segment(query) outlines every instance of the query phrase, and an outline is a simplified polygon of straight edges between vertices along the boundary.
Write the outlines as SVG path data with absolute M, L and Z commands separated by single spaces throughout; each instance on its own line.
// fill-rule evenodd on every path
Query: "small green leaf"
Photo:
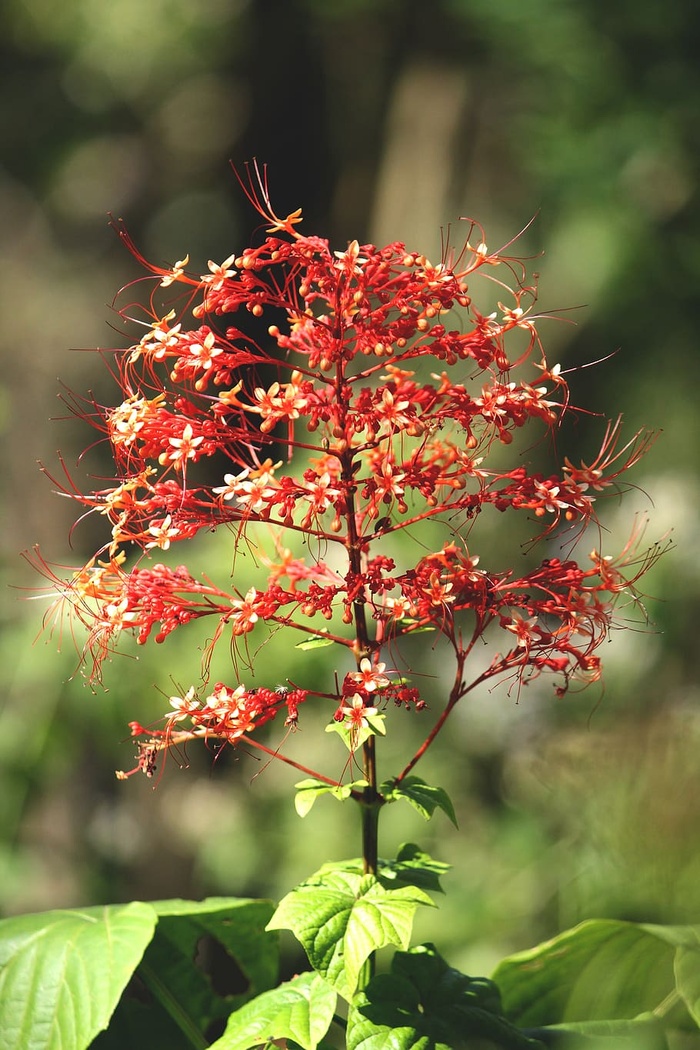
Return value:
M 343 997 L 349 1000 L 356 988 L 360 970 L 372 952 L 389 944 L 405 948 L 409 942 L 415 910 L 419 904 L 434 906 L 429 896 L 414 885 L 387 890 L 374 876 L 358 874 L 341 868 L 333 869 L 327 866 L 283 898 L 268 925 L 268 929 L 290 929 L 302 944 L 314 969 L 324 976 Z
M 404 618 L 397 623 L 403 633 L 410 633 L 412 634 L 433 632 L 437 629 L 435 627 L 427 624 L 422 626 L 416 627 L 414 625 L 420 622 L 418 620 L 409 618 Z
M 297 792 L 295 796 L 295 807 L 299 816 L 303 817 L 307 815 L 318 797 L 325 794 L 329 794 L 342 802 L 351 795 L 353 790 L 367 787 L 367 782 L 362 780 L 347 784 L 333 786 L 317 779 L 309 778 L 297 783 L 295 787 Z
M 342 739 L 349 751 L 354 752 L 370 737 L 379 734 L 386 735 L 385 715 L 381 714 L 366 716 L 367 724 L 362 726 L 350 726 L 346 721 L 333 721 L 325 726 L 325 731 L 337 733 Z
M 432 945 L 421 945 L 406 952 L 396 951 L 390 973 L 378 975 L 370 981 L 366 991 L 355 996 L 348 1019 L 347 1050 L 422 1050 L 460 1050 L 483 1045 L 504 1050 L 542 1050 L 542 1043 L 523 1034 L 503 1017 L 497 987 L 486 978 L 471 978 L 448 966 Z
M 334 640 L 324 636 L 316 636 L 298 643 L 294 647 L 300 650 L 307 651 L 330 646 L 334 644 Z
M 6 1050 L 59 1050 L 66 1047 L 76 1050 L 86 1048 L 107 1025 L 124 989 L 140 961 L 156 927 L 157 913 L 149 904 L 137 902 L 131 904 L 55 911 L 7 919 L 0 921 L 0 1048 Z
M 295 808 L 299 816 L 304 817 L 308 814 L 319 796 L 330 793 L 333 790 L 331 786 L 321 781 L 313 779 L 308 779 L 295 784 L 296 792 L 294 802 Z
M 224 1035 L 213 1044 L 211 1050 L 243 1050 L 275 1040 L 292 1039 L 306 1050 L 315 1050 L 331 1024 L 337 998 L 336 993 L 327 982 L 317 974 L 303 973 L 277 987 L 258 996 L 230 1015 Z
M 390 880 L 399 885 L 412 885 L 431 892 L 444 892 L 440 884 L 439 877 L 449 871 L 451 866 L 447 863 L 436 861 L 412 842 L 401 845 L 395 861 L 381 861 L 380 873 L 382 880 Z
M 370 726 L 374 731 L 375 734 L 386 735 L 386 727 L 385 723 L 386 717 L 384 714 L 379 713 L 372 715 L 367 715 L 366 719 Z
M 427 820 L 431 818 L 436 808 L 441 808 L 457 828 L 457 823 L 453 805 L 447 793 L 441 788 L 429 785 L 420 778 L 415 776 L 405 778 L 399 785 L 389 781 L 382 785 L 380 789 L 381 793 L 388 802 L 403 798 L 411 805 Z

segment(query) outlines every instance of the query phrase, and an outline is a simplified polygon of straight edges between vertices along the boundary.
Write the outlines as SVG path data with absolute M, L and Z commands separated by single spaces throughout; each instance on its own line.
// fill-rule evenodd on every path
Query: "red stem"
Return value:
M 341 783 L 311 769 L 281 753 L 279 750 L 273 750 L 244 734 L 240 739 L 250 746 L 264 752 L 272 758 L 278 759 L 292 767 L 314 779 L 321 781 L 332 787 L 340 787 Z

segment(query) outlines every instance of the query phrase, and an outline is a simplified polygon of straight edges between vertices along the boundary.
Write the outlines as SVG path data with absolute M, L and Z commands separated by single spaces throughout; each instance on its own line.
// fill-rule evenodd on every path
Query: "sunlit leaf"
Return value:
M 272 990 L 259 995 L 230 1016 L 224 1035 L 212 1045 L 212 1050 L 245 1050 L 272 1040 L 292 1039 L 306 1050 L 314 1050 L 327 1032 L 332 1020 L 336 1002 L 336 993 L 327 982 L 317 974 L 304 973 Z
M 385 718 L 387 717 L 383 714 L 367 715 L 365 719 L 366 724 L 361 726 L 352 726 L 344 721 L 333 721 L 326 725 L 325 731 L 331 733 L 337 733 L 351 752 L 357 750 L 370 737 L 379 734 L 386 735 Z
M 290 929 L 302 944 L 314 969 L 321 973 L 346 1000 L 354 993 L 361 968 L 372 952 L 390 944 L 405 948 L 409 943 L 415 910 L 419 904 L 434 906 L 428 894 L 411 885 L 388 890 L 373 876 L 359 874 L 342 869 L 333 870 L 327 867 L 296 888 L 282 900 L 268 925 L 268 929 Z
M 327 647 L 335 644 L 333 639 L 325 637 L 317 636 L 318 637 L 313 637 L 296 644 L 295 648 L 305 651 Z
M 363 780 L 341 785 L 330 785 L 318 779 L 309 778 L 295 784 L 296 793 L 294 803 L 298 814 L 302 817 L 306 816 L 318 798 L 323 795 L 329 795 L 341 801 L 351 796 L 353 789 L 360 789 L 367 786 L 367 782 Z
M 137 902 L 132 904 L 54 911 L 5 919 L 0 922 L 0 1049 L 5 1050 L 83 1050 L 104 1029 L 154 933 L 157 920 L 156 910 L 150 905 Z

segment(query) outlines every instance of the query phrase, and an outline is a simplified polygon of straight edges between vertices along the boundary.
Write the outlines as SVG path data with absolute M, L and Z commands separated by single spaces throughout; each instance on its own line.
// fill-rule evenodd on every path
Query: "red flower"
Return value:
M 196 617 L 215 617 L 212 645 L 227 634 L 235 646 L 263 623 L 342 645 L 356 660 L 339 693 L 313 689 L 357 725 L 368 715 L 367 696 L 380 694 L 404 707 L 426 707 L 417 689 L 387 679 L 379 652 L 426 626 L 442 633 L 454 650 L 456 674 L 445 711 L 480 682 L 499 676 L 523 682 L 546 671 L 558 676 L 558 689 L 600 676 L 597 648 L 607 635 L 619 595 L 634 596 L 634 584 L 660 552 L 637 555 L 635 539 L 618 559 L 594 551 L 592 565 L 547 558 L 518 579 L 507 556 L 501 566 L 482 567 L 478 554 L 478 529 L 491 507 L 543 520 L 535 540 L 561 527 L 582 530 L 595 519 L 595 504 L 646 451 L 653 437 L 641 431 L 620 447 L 620 421 L 609 424 L 595 460 L 577 468 L 569 459 L 547 476 L 529 468 L 519 454 L 509 464 L 504 453 L 523 427 L 544 438 L 571 408 L 562 370 L 547 363 L 536 332 L 535 291 L 521 283 L 517 261 L 468 241 L 458 258 L 448 251 L 436 266 L 398 242 L 381 247 L 353 242 L 343 251 L 333 251 L 325 240 L 299 233 L 300 211 L 281 219 L 272 210 L 264 178 L 255 167 L 246 191 L 268 224 L 264 239 L 197 277 L 186 273 L 187 258 L 167 270 L 144 262 L 121 227 L 119 233 L 152 275 L 155 291 L 145 315 L 131 319 L 147 331 L 128 349 L 114 352 L 114 371 L 123 391 L 118 407 L 74 405 L 111 442 L 116 476 L 108 487 L 83 495 L 68 482 L 61 486 L 73 500 L 110 521 L 109 562 L 92 561 L 58 584 L 59 603 L 88 627 L 89 673 L 99 678 L 101 662 L 126 630 L 144 643 L 157 623 L 157 642 Z M 231 584 L 196 580 L 184 569 L 138 561 L 128 570 L 124 556 L 135 544 L 147 556 L 219 525 L 232 525 L 235 542 L 256 549 L 263 577 L 243 595 Z M 179 700 L 166 728 L 148 748 L 165 749 L 190 718 L 192 734 L 234 741 L 250 733 L 284 706 L 278 693 L 219 685 L 200 706 L 192 690 Z M 502 274 L 513 277 L 512 302 L 485 316 L 473 307 L 470 286 L 478 271 L 499 265 L 499 295 L 508 291 Z M 429 520 L 442 521 L 450 538 L 440 549 L 398 566 L 410 545 L 384 547 L 395 532 L 415 538 Z M 470 677 L 470 654 L 490 625 L 503 628 L 507 648 Z M 183 289 L 182 309 L 160 312 L 154 301 L 159 288 Z M 245 331 L 247 313 L 272 320 L 264 343 Z M 230 464 L 216 484 L 199 469 L 203 458 Z M 275 454 L 282 440 L 294 461 L 285 473 Z M 307 543 L 304 559 L 290 550 L 295 533 Z M 305 691 L 287 701 L 289 726 Z M 263 366 L 277 377 L 262 385 L 258 377 Z M 140 765 L 152 771 L 152 752 Z M 307 457 L 295 473 L 296 455 Z

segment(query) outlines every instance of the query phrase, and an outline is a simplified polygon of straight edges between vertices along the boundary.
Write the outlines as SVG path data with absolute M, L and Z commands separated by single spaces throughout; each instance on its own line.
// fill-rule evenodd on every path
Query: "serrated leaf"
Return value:
M 106 1026 L 124 990 L 153 935 L 157 920 L 156 910 L 148 904 L 136 902 L 130 904 L 54 911 L 0 920 L 0 1049 L 5 1050 L 84 1050 Z
M 335 644 L 333 639 L 326 637 L 318 636 L 303 641 L 296 644 L 295 648 L 303 651 L 307 651 L 330 646 Z
M 315 1050 L 331 1024 L 337 998 L 336 993 L 324 979 L 317 974 L 304 973 L 272 990 L 258 996 L 230 1015 L 224 1035 L 212 1045 L 211 1050 L 244 1050 L 273 1040 L 292 1039 L 306 1050 Z
M 392 962 L 391 972 L 373 977 L 365 991 L 355 997 L 348 1019 L 347 1050 L 424 1050 L 466 1050 L 484 1039 L 486 1045 L 505 1050 L 542 1050 L 542 1043 L 523 1034 L 503 1017 L 497 987 L 486 978 L 471 978 L 450 967 L 432 945 L 421 945 L 407 952 L 397 951 Z
M 267 929 L 290 929 L 302 944 L 314 969 L 324 976 L 344 998 L 349 999 L 356 989 L 360 970 L 372 952 L 390 944 L 405 948 L 409 942 L 415 910 L 419 904 L 434 906 L 429 896 L 414 886 L 387 889 L 374 877 L 341 869 L 331 870 L 326 867 L 282 899 Z
M 584 1021 L 627 1019 L 655 1010 L 676 991 L 677 975 L 674 971 L 674 963 L 687 973 L 684 953 L 692 953 L 696 970 L 700 967 L 700 954 L 692 945 L 697 943 L 696 927 L 656 927 L 611 920 L 590 920 L 535 948 L 510 957 L 498 966 L 493 976 L 501 989 L 507 1014 L 522 1025 L 548 1025 Z M 693 975 L 685 986 L 688 1006 L 699 983 Z
M 457 823 L 453 804 L 447 793 L 441 788 L 429 785 L 419 777 L 412 776 L 406 778 L 398 784 L 394 784 L 390 781 L 382 785 L 379 792 L 390 802 L 399 799 L 404 799 L 411 805 L 427 820 L 431 818 L 436 808 L 442 809 L 456 828 Z
M 415 886 L 422 890 L 443 893 L 439 878 L 451 869 L 451 865 L 434 859 L 414 843 L 405 843 L 400 846 L 395 860 L 379 859 L 379 878 L 388 890 L 400 886 Z M 346 871 L 361 875 L 363 871 L 363 862 L 361 858 L 353 858 L 347 860 L 330 862 L 321 866 L 315 876 L 322 875 L 327 872 Z M 363 785 L 361 781 L 356 786 Z

